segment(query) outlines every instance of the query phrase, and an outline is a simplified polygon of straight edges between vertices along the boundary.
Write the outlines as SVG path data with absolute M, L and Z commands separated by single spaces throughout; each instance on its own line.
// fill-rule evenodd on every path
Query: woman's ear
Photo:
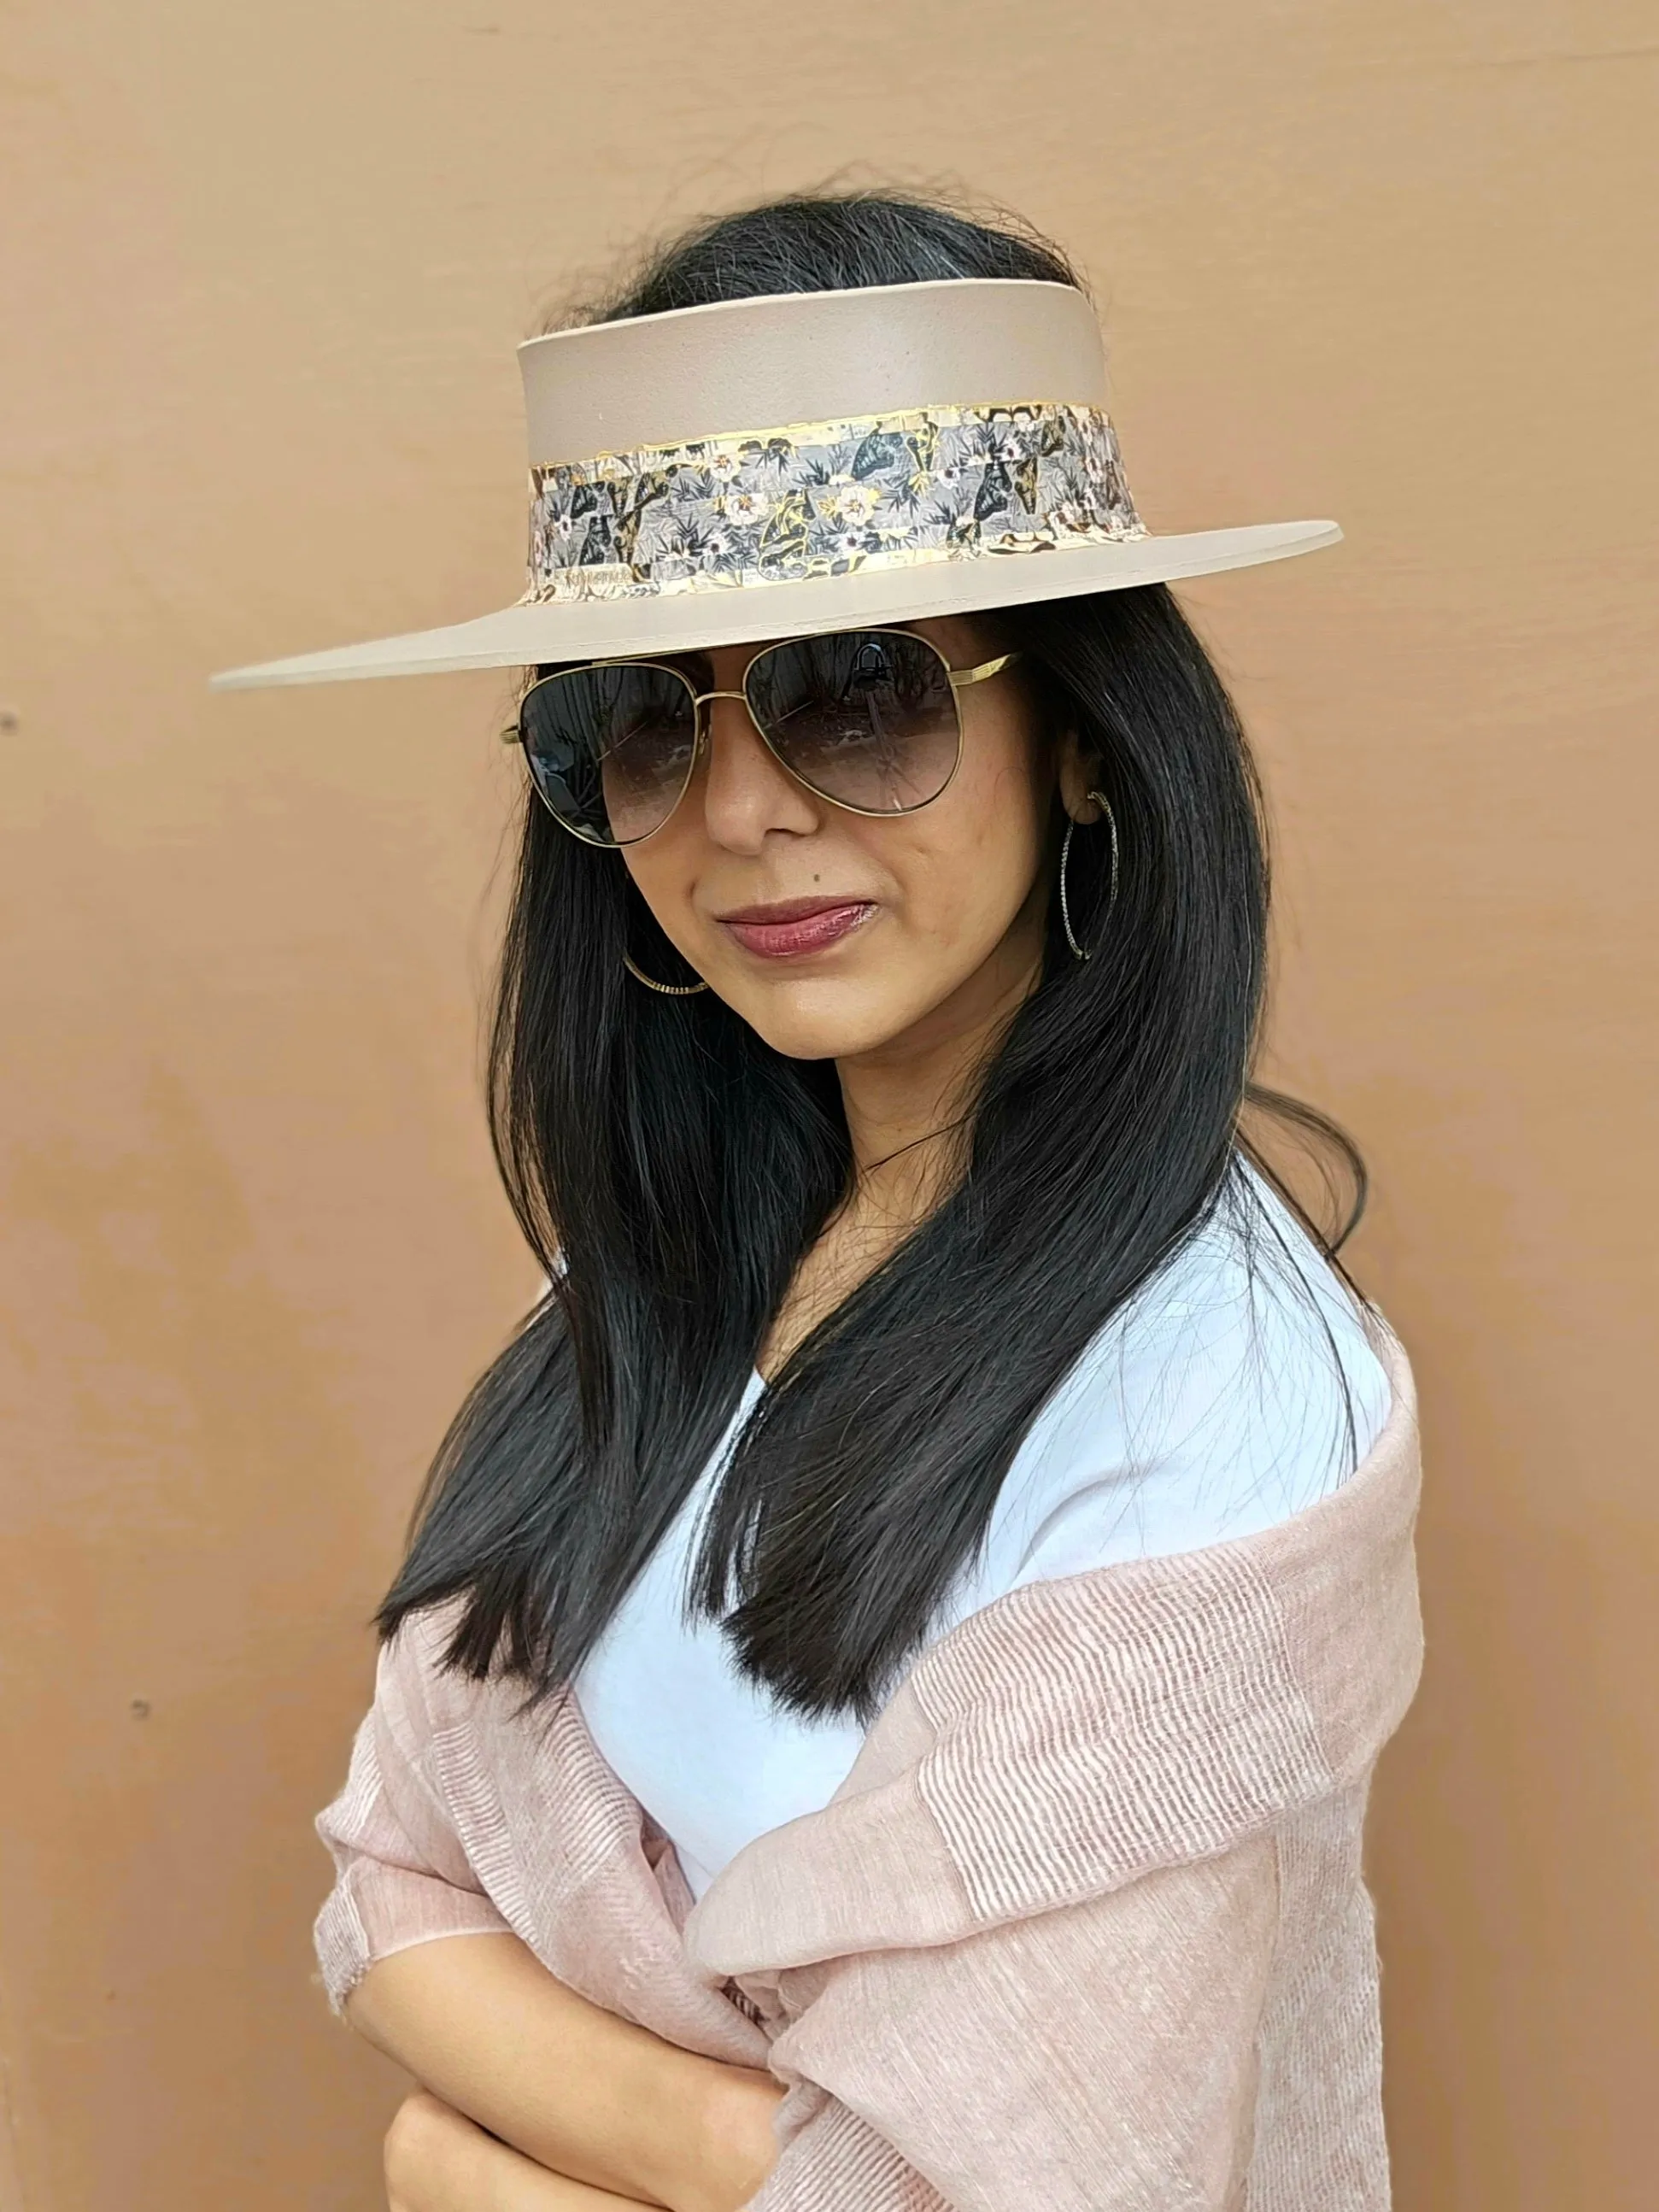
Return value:
M 1100 764 L 1085 753 L 1080 738 L 1074 729 L 1066 729 L 1059 736 L 1056 756 L 1056 773 L 1060 795 L 1067 815 L 1080 824 L 1091 823 L 1100 817 L 1098 804 L 1087 797 L 1090 788 L 1102 788 Z

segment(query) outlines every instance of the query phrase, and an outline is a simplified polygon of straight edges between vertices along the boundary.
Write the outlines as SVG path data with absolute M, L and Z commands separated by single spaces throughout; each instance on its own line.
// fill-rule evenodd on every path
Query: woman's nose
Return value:
M 702 794 L 705 820 L 709 834 L 720 843 L 748 848 L 757 845 L 768 830 L 781 827 L 805 833 L 817 825 L 812 797 L 781 766 L 757 728 L 744 696 L 724 691 L 704 695 L 708 728 L 707 766 Z

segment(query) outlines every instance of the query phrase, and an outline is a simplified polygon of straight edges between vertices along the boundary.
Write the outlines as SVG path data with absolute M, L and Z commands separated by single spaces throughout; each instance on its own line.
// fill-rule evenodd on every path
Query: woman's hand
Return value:
M 553 2173 L 495 2138 L 428 2093 L 420 2090 L 400 2106 L 384 2140 L 383 2166 L 389 2212 L 639 2212 L 643 2200 L 623 2197 Z
M 674 2187 L 667 2200 L 672 2212 L 737 2212 L 750 2203 L 771 2171 L 778 2152 L 772 2118 L 785 2093 L 776 2078 L 763 2070 L 726 2064 L 712 2078 L 702 2106 L 701 2140 L 682 2181 Z

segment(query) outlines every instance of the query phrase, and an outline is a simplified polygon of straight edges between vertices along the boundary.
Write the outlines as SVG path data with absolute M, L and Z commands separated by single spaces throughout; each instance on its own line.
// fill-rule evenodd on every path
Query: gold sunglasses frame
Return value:
M 824 803 L 870 819 L 893 819 L 920 811 L 944 794 L 961 767 L 964 732 L 960 705 L 957 705 L 957 746 L 951 772 L 938 791 L 914 807 L 880 810 L 859 808 L 817 790 L 784 760 L 757 715 L 746 691 L 747 680 L 755 665 L 769 653 L 825 636 L 901 636 L 935 654 L 950 684 L 954 702 L 963 690 L 995 676 L 1023 656 L 1018 648 L 964 670 L 951 669 L 941 651 L 928 640 L 891 625 L 872 625 L 830 633 L 812 633 L 775 641 L 758 648 L 744 667 L 739 689 L 698 692 L 682 668 L 649 656 L 631 656 L 576 664 L 538 678 L 522 693 L 516 720 L 499 732 L 501 744 L 519 745 L 524 752 L 532 787 L 557 823 L 577 840 L 597 849 L 618 851 L 645 842 L 665 827 L 685 797 L 709 738 L 710 718 L 703 710 L 708 703 L 722 697 L 743 701 L 755 730 L 773 757 L 792 779 Z M 544 684 L 594 668 L 638 666 L 659 669 L 682 682 L 692 696 L 694 742 L 684 782 L 662 821 L 637 838 L 605 840 L 591 836 L 565 820 L 545 797 L 530 764 L 529 745 L 523 722 L 525 703 Z

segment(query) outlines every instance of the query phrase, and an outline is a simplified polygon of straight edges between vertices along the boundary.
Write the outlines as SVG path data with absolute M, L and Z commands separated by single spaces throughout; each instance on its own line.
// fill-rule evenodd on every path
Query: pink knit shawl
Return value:
M 1373 1912 L 1360 1868 L 1363 1817 L 1374 1763 L 1414 1694 L 1423 1648 L 1413 1550 L 1419 1465 L 1413 1376 L 1398 1340 L 1376 1329 L 1395 1392 L 1385 1430 L 1350 1480 L 1291 1522 L 1238 1541 L 1020 1587 L 961 1623 L 921 1654 L 829 1804 L 749 1844 L 694 1906 L 671 1844 L 601 1759 L 568 1694 L 532 1724 L 519 1717 L 516 1685 L 471 1683 L 438 1668 L 445 1616 L 410 1622 L 385 1650 L 343 1792 L 318 1820 L 338 1875 L 316 1928 L 324 1980 L 337 2007 L 374 1960 L 437 1936 L 512 1929 L 561 1980 L 614 2012 L 711 2057 L 770 2068 L 790 2089 L 778 2110 L 779 2160 L 751 2209 L 756 2212 L 1381 2212 L 1389 2203 Z

